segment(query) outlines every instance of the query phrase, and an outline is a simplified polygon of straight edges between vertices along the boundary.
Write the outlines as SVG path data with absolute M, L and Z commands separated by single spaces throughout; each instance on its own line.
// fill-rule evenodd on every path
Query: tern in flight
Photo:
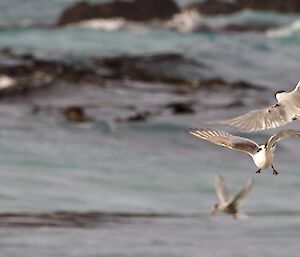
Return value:
M 273 161 L 274 152 L 276 147 L 275 143 L 280 140 L 290 137 L 300 137 L 300 131 L 296 130 L 283 130 L 277 133 L 270 137 L 264 145 L 259 145 L 255 142 L 251 140 L 241 137 L 235 136 L 225 132 L 208 129 L 199 129 L 190 129 L 189 133 L 201 139 L 206 140 L 214 144 L 220 145 L 231 149 L 245 152 L 251 156 L 255 164 L 259 169 L 256 173 L 260 173 L 262 169 L 265 169 L 271 166 L 273 170 L 273 175 L 278 175 L 278 172 L 274 168 L 272 163 Z
M 207 122 L 211 124 L 216 123 L 228 125 L 232 126 L 243 132 L 250 132 L 263 130 L 271 128 L 275 128 L 281 126 L 294 120 L 300 119 L 300 80 L 292 92 L 279 91 L 275 94 L 276 100 L 277 98 L 277 103 L 273 105 L 263 109 L 254 110 L 247 113 L 231 119 L 217 121 Z
M 234 218 L 242 217 L 246 217 L 245 216 L 238 212 L 238 207 L 242 200 L 247 196 L 251 189 L 253 185 L 253 179 L 249 179 L 241 191 L 232 198 L 230 196 L 221 176 L 217 175 L 216 174 L 215 181 L 215 186 L 218 198 L 219 198 L 220 202 L 214 205 L 211 211 L 212 216 L 213 215 L 218 211 L 233 215 Z

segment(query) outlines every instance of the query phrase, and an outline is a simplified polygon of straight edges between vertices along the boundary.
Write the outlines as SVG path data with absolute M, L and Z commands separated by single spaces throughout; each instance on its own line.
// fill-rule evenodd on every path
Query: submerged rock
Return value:
M 217 77 L 214 78 L 206 79 L 198 81 L 198 83 L 194 83 L 194 87 L 198 89 L 203 89 L 216 92 L 231 92 L 235 90 L 247 90 L 264 91 L 267 89 L 263 87 L 258 85 L 255 85 L 245 81 L 238 81 L 228 82 L 221 78 Z
M 72 106 L 65 108 L 63 111 L 63 113 L 66 119 L 71 122 L 80 123 L 90 122 L 94 120 L 93 119 L 85 113 L 85 111 L 83 107 L 81 106 Z
M 207 67 L 200 63 L 188 58 L 183 55 L 174 53 L 109 57 L 97 57 L 83 62 L 70 59 L 63 60 L 41 59 L 29 54 L 18 55 L 6 48 L 0 55 L 0 95 L 2 100 L 9 100 L 12 96 L 16 96 L 13 100 L 20 100 L 33 105 L 31 115 L 55 116 L 58 120 L 63 116 L 67 121 L 75 123 L 111 121 L 115 124 L 122 122 L 145 122 L 154 117 L 164 115 L 193 114 L 207 106 L 211 108 L 219 106 L 213 101 L 208 105 L 209 101 L 205 102 L 205 96 L 223 97 L 225 93 L 230 100 L 228 106 L 222 104 L 221 108 L 231 108 L 247 104 L 255 99 L 266 88 L 243 81 L 236 81 L 230 82 L 218 77 L 205 78 L 200 74 L 196 79 L 190 79 L 188 74 L 198 73 L 202 69 Z M 247 97 L 247 102 L 236 102 L 242 95 Z M 28 94 L 25 99 L 23 94 L 36 92 L 36 89 L 44 89 L 38 93 Z M 93 117 L 86 114 L 86 110 L 91 110 Z
M 253 22 L 244 22 L 246 23 L 234 24 L 229 24 L 222 28 L 222 31 L 237 32 L 264 32 L 270 29 L 272 29 L 278 27 L 278 25 L 273 23 L 269 23 Z
M 140 111 L 142 112 L 138 112 L 125 118 L 117 117 L 114 118 L 113 121 L 115 123 L 134 122 L 144 122 L 148 121 L 148 119 L 154 114 L 150 111 Z
M 170 19 L 172 16 L 180 11 L 179 8 L 174 1 L 170 0 L 136 0 L 132 1 L 116 1 L 100 4 L 93 4 L 86 2 L 80 2 L 73 5 L 65 9 L 60 16 L 57 21 L 57 25 L 61 26 L 86 20 L 94 19 L 107 18 L 123 18 L 127 20 L 133 21 L 144 22 L 150 21 L 155 19 L 164 20 Z
M 2 50 L 0 57 L 0 96 L 8 95 L 23 94 L 39 89 L 42 89 L 52 85 L 60 81 L 71 82 L 78 84 L 83 83 L 101 84 L 103 80 L 102 76 L 98 74 L 97 70 L 95 68 L 83 63 L 64 60 L 49 60 L 38 58 L 31 54 L 16 55 L 15 53 L 8 48 Z
M 179 84 L 186 83 L 187 81 L 183 74 L 180 74 L 180 69 L 187 68 L 203 68 L 206 66 L 203 64 L 187 58 L 179 54 L 175 53 L 165 53 L 163 54 L 142 55 L 111 57 L 99 57 L 94 59 L 96 66 L 108 69 L 112 72 L 108 77 L 112 79 L 129 79 L 142 81 L 149 82 L 158 82 L 175 84 Z
M 138 121 L 147 121 L 152 114 L 150 111 L 145 111 L 143 112 L 139 112 L 133 115 L 128 117 L 126 120 L 129 121 L 137 122 Z
M 133 220 L 146 219 L 159 219 L 180 218 L 199 217 L 202 215 L 187 215 L 175 213 L 133 213 L 111 212 L 92 212 L 94 211 L 86 212 L 58 211 L 54 212 L 44 213 L 0 213 L 0 227 L 25 228 L 53 227 L 90 228 L 101 228 L 105 224 L 114 223 L 121 224 L 125 224 L 132 223 Z
M 194 107 L 195 102 L 174 102 L 169 104 L 165 107 L 173 109 L 172 110 L 173 114 L 192 114 L 196 113 L 196 111 Z

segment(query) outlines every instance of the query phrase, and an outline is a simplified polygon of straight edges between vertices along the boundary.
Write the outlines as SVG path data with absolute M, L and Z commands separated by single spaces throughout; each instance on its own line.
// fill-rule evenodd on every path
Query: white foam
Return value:
M 126 25 L 126 21 L 124 19 L 120 18 L 115 18 L 113 19 L 94 19 L 77 23 L 78 26 L 81 27 L 99 30 L 112 31 L 118 30 L 122 28 Z
M 175 15 L 174 15 L 172 19 L 166 22 L 166 26 L 169 28 L 174 29 L 176 29 L 182 32 L 190 32 L 196 30 L 203 24 L 202 19 L 202 17 L 198 12 L 194 11 L 184 11 L 180 13 Z
M 6 88 L 13 86 L 15 84 L 15 80 L 12 78 L 6 75 L 0 75 L 0 90 Z
M 143 34 L 147 32 L 149 27 L 151 24 L 146 25 L 145 23 L 133 22 L 125 20 L 127 19 L 119 18 L 112 18 L 108 19 L 95 19 L 84 21 L 74 24 L 73 24 L 69 26 L 74 26 L 91 29 L 97 30 L 110 31 L 115 31 L 125 29 L 130 30 L 136 33 Z
M 300 32 L 300 20 L 297 20 L 288 25 L 280 28 L 268 30 L 266 34 L 267 34 L 268 37 L 273 38 L 289 37 L 298 32 Z

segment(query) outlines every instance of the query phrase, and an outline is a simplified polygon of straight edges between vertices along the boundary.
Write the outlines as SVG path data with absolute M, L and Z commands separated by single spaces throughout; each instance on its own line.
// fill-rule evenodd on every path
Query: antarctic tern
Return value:
M 238 208 L 239 205 L 243 199 L 247 196 L 251 189 L 253 185 L 253 179 L 249 179 L 245 185 L 240 192 L 236 194 L 233 198 L 231 198 L 221 176 L 217 175 L 216 174 L 215 181 L 215 186 L 218 197 L 220 201 L 220 202 L 214 205 L 211 211 L 212 216 L 213 215 L 218 211 L 233 215 L 234 219 L 235 218 L 246 216 L 239 213 Z
M 249 112 L 234 118 L 230 119 L 209 122 L 207 122 L 211 124 L 216 123 L 228 125 L 232 126 L 243 132 L 250 132 L 274 128 L 284 125 L 295 120 L 300 119 L 300 80 L 292 92 L 279 91 L 275 94 L 276 100 L 277 98 L 277 103 L 273 105 L 266 108 L 255 110 Z
M 232 135 L 228 133 L 222 131 L 218 131 L 209 129 L 196 129 L 190 129 L 189 133 L 197 137 L 210 142 L 214 144 L 220 145 L 231 149 L 245 152 L 252 157 L 255 164 L 259 169 L 256 173 L 260 173 L 262 169 L 265 169 L 271 166 L 273 170 L 273 175 L 278 175 L 278 172 L 274 168 L 272 163 L 275 149 L 276 148 L 275 143 L 280 140 L 290 137 L 300 137 L 300 131 L 296 130 L 283 130 L 277 133 L 270 137 L 264 145 L 259 145 L 255 142 L 251 140 L 244 138 Z

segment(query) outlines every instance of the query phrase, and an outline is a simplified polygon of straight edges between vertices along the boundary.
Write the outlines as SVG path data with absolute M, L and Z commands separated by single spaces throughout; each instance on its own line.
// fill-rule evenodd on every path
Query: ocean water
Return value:
M 284 256 L 295 257 L 299 255 L 300 218 L 299 141 L 291 139 L 280 143 L 274 164 L 280 174 L 275 178 L 269 169 L 258 175 L 251 159 L 241 153 L 231 152 L 191 137 L 186 130 L 191 127 L 206 127 L 205 121 L 226 116 L 231 117 L 251 109 L 262 107 L 253 105 L 226 111 L 219 109 L 201 109 L 194 115 L 172 115 L 168 113 L 154 118 L 147 122 L 115 124 L 111 120 L 111 116 L 126 116 L 129 110 L 113 109 L 108 105 L 96 110 L 87 110 L 96 118 L 96 122 L 82 125 L 70 124 L 58 113 L 54 115 L 32 114 L 31 108 L 35 105 L 63 106 L 80 103 L 117 103 L 121 105 L 135 104 L 142 110 L 154 104 L 161 106 L 170 98 L 169 94 L 164 91 L 155 92 L 139 90 L 139 82 L 135 90 L 129 91 L 121 86 L 116 89 L 91 87 L 72 90 L 66 87 L 58 91 L 51 89 L 22 98 L 0 100 L 0 209 L 2 213 L 38 213 L 62 211 L 88 212 L 176 214 L 168 216 L 144 217 L 115 222 L 99 223 L 87 228 L 44 227 L 28 228 L 0 227 L 1 255 L 31 257 L 46 256 L 141 256 L 145 257 L 160 256 L 223 256 Z M 34 1 L 2 0 L 0 4 L 0 24 L 9 28 L 0 31 L 0 48 L 10 47 L 17 52 L 30 52 L 48 58 L 65 56 L 83 59 L 93 56 L 117 56 L 121 54 L 143 54 L 175 52 L 204 63 L 208 66 L 210 75 L 223 77 L 228 80 L 241 79 L 266 86 L 269 90 L 260 96 L 269 101 L 273 101 L 273 92 L 279 89 L 291 90 L 299 79 L 300 55 L 299 41 L 300 29 L 298 25 L 300 16 L 246 11 L 232 15 L 205 18 L 183 13 L 181 18 L 186 22 L 175 29 L 170 29 L 169 24 L 145 25 L 112 20 L 109 24 L 101 22 L 96 25 L 87 24 L 54 29 L 22 26 L 29 23 L 53 24 L 61 9 L 75 1 L 70 0 Z M 250 176 L 254 178 L 255 182 L 252 192 L 241 209 L 251 217 L 245 220 L 234 220 L 229 216 L 221 215 L 210 217 L 210 208 L 218 201 L 214 189 L 214 177 L 217 173 L 222 175 L 232 194 L 238 192 Z M 256 20 L 279 23 L 280 27 L 264 33 L 232 33 L 194 32 L 191 28 L 201 22 L 207 23 L 216 28 L 232 22 L 242 22 Z M 273 131 L 266 131 L 247 136 L 263 144 Z M 212 94 L 203 95 L 199 93 L 189 100 L 204 101 L 216 101 Z M 186 71 L 186 76 L 196 78 L 202 75 L 202 70 Z M 285 127 L 299 128 L 299 121 Z M 182 96 L 173 96 L 173 100 L 187 100 Z M 189 1 L 180 1 L 181 6 Z

